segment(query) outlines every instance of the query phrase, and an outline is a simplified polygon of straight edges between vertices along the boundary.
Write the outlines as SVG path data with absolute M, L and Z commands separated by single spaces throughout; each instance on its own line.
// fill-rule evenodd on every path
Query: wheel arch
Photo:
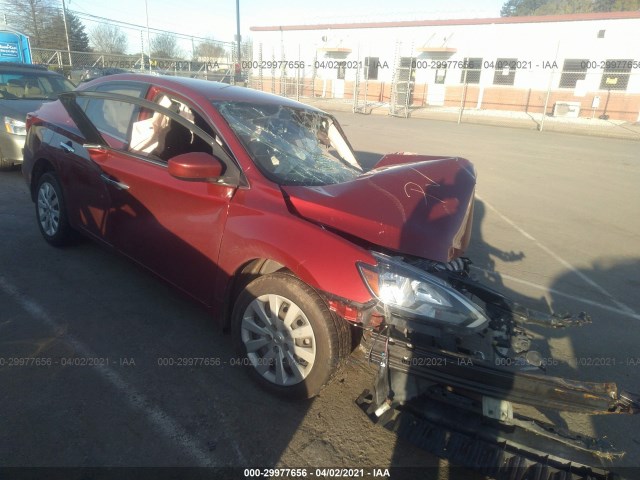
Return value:
M 31 175 L 30 189 L 30 193 L 32 201 L 35 201 L 36 196 L 36 192 L 39 180 L 43 174 L 51 171 L 55 172 L 55 168 L 53 164 L 50 160 L 43 158 L 39 158 L 34 164 Z
M 255 279 L 261 276 L 279 271 L 284 271 L 292 273 L 290 269 L 278 261 L 268 258 L 255 258 L 246 262 L 237 269 L 231 277 L 226 290 L 223 314 L 223 327 L 226 332 L 229 328 L 234 305 L 238 296 L 245 286 Z

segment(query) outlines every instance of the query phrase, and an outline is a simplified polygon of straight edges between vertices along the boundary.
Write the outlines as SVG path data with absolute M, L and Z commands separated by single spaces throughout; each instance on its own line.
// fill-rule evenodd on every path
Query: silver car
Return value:
M 37 110 L 44 102 L 57 99 L 58 94 L 67 91 L 74 90 L 74 85 L 58 73 L 52 72 L 41 66 L 0 62 L 0 119 L 4 125 L 0 129 L 0 169 L 9 169 L 22 163 L 23 154 L 22 150 L 25 142 L 26 130 L 25 122 L 27 113 Z

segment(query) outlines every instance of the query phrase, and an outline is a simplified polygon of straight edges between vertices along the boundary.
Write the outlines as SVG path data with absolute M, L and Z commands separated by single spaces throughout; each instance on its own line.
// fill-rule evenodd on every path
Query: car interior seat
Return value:
M 164 148 L 161 150 L 158 149 L 153 153 L 163 160 L 166 161 L 175 156 L 195 150 L 192 149 L 193 134 L 190 130 L 174 120 L 171 119 L 164 137 Z
M 7 81 L 6 89 L 7 93 L 8 93 L 16 97 L 20 98 L 24 97 L 25 93 L 25 84 L 21 80 L 17 79 L 11 79 Z
M 42 90 L 32 81 L 27 81 L 25 85 L 24 96 L 26 98 L 36 98 L 42 96 Z

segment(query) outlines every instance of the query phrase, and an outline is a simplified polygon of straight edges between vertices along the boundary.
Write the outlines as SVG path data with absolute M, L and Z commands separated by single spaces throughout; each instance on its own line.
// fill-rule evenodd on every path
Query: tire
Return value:
M 41 233 L 45 240 L 52 245 L 58 247 L 69 245 L 74 239 L 73 231 L 68 222 L 66 207 L 61 187 L 56 175 L 52 172 L 47 172 L 42 175 L 38 181 L 35 203 L 36 213 L 36 219 Z
M 0 171 L 10 171 L 14 169 L 14 167 L 13 163 L 6 162 L 3 160 L 2 159 L 2 153 L 0 150 Z
M 290 273 L 277 272 L 262 276 L 250 282 L 241 292 L 237 298 L 232 316 L 232 334 L 235 346 L 250 374 L 261 386 L 271 392 L 287 398 L 298 399 L 312 398 L 317 395 L 337 371 L 343 360 L 350 352 L 350 329 L 344 320 L 333 315 L 325 303 L 313 289 Z

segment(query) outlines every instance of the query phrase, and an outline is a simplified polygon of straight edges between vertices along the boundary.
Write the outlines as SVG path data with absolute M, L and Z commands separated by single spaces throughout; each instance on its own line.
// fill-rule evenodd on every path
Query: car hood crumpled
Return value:
M 473 165 L 466 159 L 451 157 L 444 158 L 413 155 L 394 154 L 383 157 L 374 169 L 349 182 L 323 186 L 285 186 L 281 187 L 291 206 L 301 217 L 396 252 L 443 262 L 449 261 L 461 255 L 468 245 L 471 229 L 476 175 Z

